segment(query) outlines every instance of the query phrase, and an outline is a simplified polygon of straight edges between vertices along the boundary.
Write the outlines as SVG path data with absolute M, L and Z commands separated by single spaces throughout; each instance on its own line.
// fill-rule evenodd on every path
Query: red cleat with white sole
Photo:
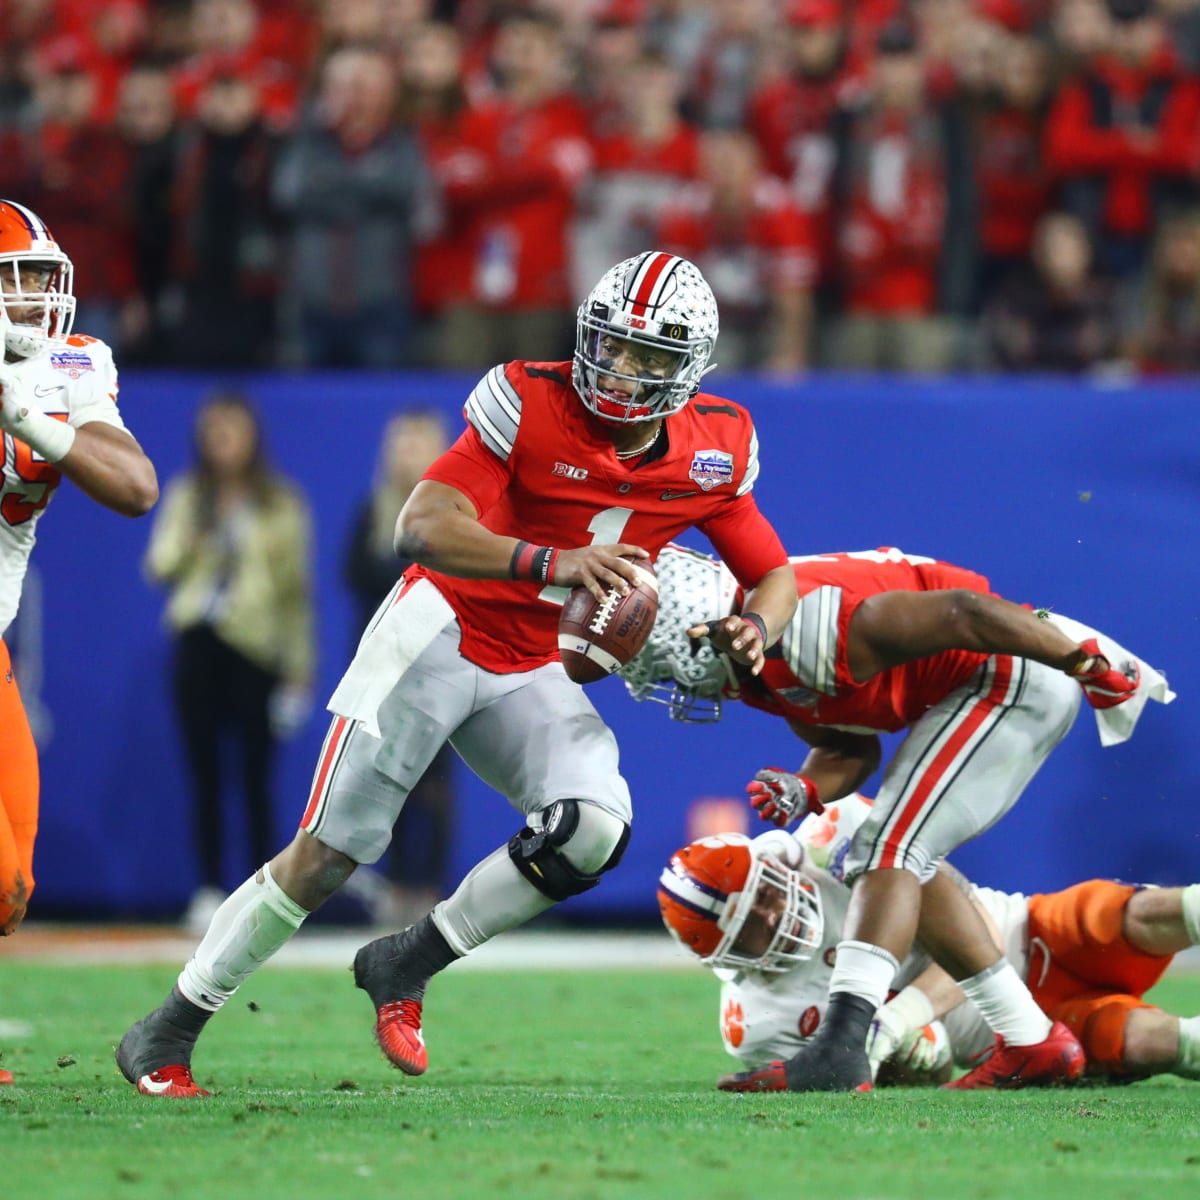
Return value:
M 428 1057 L 421 1029 L 422 1002 L 414 1000 L 401 1000 L 383 1004 L 378 1008 L 375 1032 L 379 1045 L 390 1062 L 405 1073 L 412 1076 L 422 1075 L 428 1067 Z
M 775 1061 L 762 1068 L 727 1074 L 718 1079 L 717 1089 L 729 1092 L 778 1092 L 787 1090 L 787 1085 L 783 1061 Z
M 188 1098 L 206 1096 L 211 1094 L 196 1084 L 188 1067 L 180 1065 L 169 1065 L 138 1078 L 136 1082 L 137 1089 L 141 1094 L 177 1098 Z
M 995 1046 L 987 1058 L 965 1075 L 941 1086 L 950 1090 L 1013 1089 L 1063 1086 L 1078 1080 L 1084 1073 L 1086 1062 L 1084 1050 L 1072 1032 L 1062 1022 L 1054 1022 L 1045 1040 L 1030 1046 L 1009 1046 L 997 1035 Z

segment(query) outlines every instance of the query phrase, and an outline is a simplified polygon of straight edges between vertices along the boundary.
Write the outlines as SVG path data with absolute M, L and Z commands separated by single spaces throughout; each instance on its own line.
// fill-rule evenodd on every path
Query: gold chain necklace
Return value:
M 630 450 L 622 451 L 614 451 L 616 458 L 620 460 L 627 460 L 641 455 L 648 451 L 654 444 L 657 440 L 661 430 L 661 426 L 654 431 L 654 432 L 647 442 L 640 446 Z

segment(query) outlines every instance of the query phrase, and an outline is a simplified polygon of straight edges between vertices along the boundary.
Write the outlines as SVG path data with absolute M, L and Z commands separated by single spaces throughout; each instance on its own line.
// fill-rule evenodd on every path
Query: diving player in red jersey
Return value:
M 759 467 L 753 422 L 739 405 L 698 392 L 719 329 L 715 299 L 696 266 L 674 255 L 648 251 L 609 270 L 578 310 L 575 357 L 559 363 L 510 362 L 490 370 L 465 401 L 467 430 L 415 488 L 397 521 L 396 550 L 415 562 L 381 606 L 328 706 L 334 714 L 299 831 L 291 844 L 227 899 L 163 1005 L 129 1028 L 116 1052 L 121 1071 L 144 1095 L 204 1095 L 190 1074 L 192 1049 L 207 1020 L 356 868 L 380 858 L 408 792 L 445 742 L 525 816 L 523 828 L 470 872 L 453 895 L 413 927 L 363 946 L 353 968 L 376 1011 L 376 1035 L 388 1060 L 412 1076 L 427 1069 L 420 1017 L 426 985 L 434 974 L 496 935 L 591 887 L 618 864 L 629 836 L 630 790 L 619 773 L 615 739 L 583 692 L 564 672 L 556 650 L 559 609 L 571 586 L 627 588 L 636 575 L 630 558 L 653 558 L 670 539 L 693 524 L 706 534 L 748 591 L 742 612 L 696 626 L 753 676 L 796 609 L 795 579 L 778 537 L 750 495 Z
M 990 1059 L 952 1086 L 960 1088 L 1026 1086 L 1070 1081 L 1083 1070 L 1083 1052 L 1066 1026 L 1050 1023 L 995 945 L 966 897 L 936 868 L 939 859 L 1001 818 L 1073 723 L 1082 693 L 1097 710 L 1109 710 L 1137 695 L 1143 672 L 1139 661 L 1122 653 L 1110 664 L 1094 635 L 1078 642 L 1054 623 L 992 594 L 987 580 L 972 571 L 892 549 L 792 559 L 800 600 L 794 616 L 757 676 L 749 676 L 704 645 L 697 650 L 686 634 L 699 612 L 735 612 L 739 603 L 736 585 L 720 562 L 671 546 L 659 558 L 660 611 L 649 643 L 621 673 L 635 698 L 664 700 L 679 719 L 714 719 L 724 696 L 780 716 L 812 747 L 799 773 L 763 769 L 747 789 L 762 819 L 782 824 L 857 790 L 881 764 L 879 732 L 908 730 L 885 772 L 871 813 L 851 842 L 844 875 L 855 884 L 830 984 L 829 1008 L 814 1038 L 787 1062 L 725 1078 L 725 1090 L 867 1090 L 872 1079 L 865 1046 L 871 1023 L 915 937 L 956 980 L 1002 1040 Z

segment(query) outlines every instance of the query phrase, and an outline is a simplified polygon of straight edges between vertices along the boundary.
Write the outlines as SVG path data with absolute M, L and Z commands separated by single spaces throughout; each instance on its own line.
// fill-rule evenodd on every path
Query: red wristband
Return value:
M 819 798 L 817 787 L 813 781 L 800 773 L 796 773 L 796 777 L 804 790 L 807 808 L 809 812 L 817 814 L 823 813 L 825 809 Z
M 548 546 L 537 546 L 524 541 L 518 541 L 510 561 L 510 577 L 515 580 L 548 583 L 552 577 L 559 550 Z
M 534 578 L 532 570 L 534 559 L 540 548 L 524 540 L 519 540 L 514 550 L 510 563 L 510 577 L 514 580 L 530 580 Z

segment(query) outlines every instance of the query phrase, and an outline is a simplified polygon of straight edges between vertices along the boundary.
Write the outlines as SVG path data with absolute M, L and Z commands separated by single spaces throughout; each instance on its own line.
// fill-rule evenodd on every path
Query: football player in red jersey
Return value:
M 663 699 L 682 720 L 717 715 L 722 694 L 784 718 L 811 750 L 798 773 L 763 769 L 747 789 L 760 817 L 782 825 L 858 789 L 881 763 L 879 732 L 908 731 L 882 778 L 873 810 L 851 842 L 844 874 L 855 886 L 830 983 L 829 1008 L 814 1038 L 790 1060 L 723 1079 L 726 1090 L 867 1090 L 872 1078 L 865 1048 L 868 1029 L 916 935 L 1004 1041 L 990 1059 L 953 1086 L 967 1088 L 1062 1083 L 1082 1071 L 1083 1054 L 1070 1030 L 1045 1018 L 963 894 L 937 870 L 938 860 L 1003 817 L 1077 716 L 1081 691 L 1119 737 L 1128 736 L 1140 706 L 1123 720 L 1110 710 L 1134 698 L 1173 699 L 1161 677 L 1125 651 L 1102 650 L 1097 635 L 1060 617 L 1045 618 L 991 594 L 988 581 L 972 571 L 890 549 L 792 559 L 801 602 L 758 676 L 750 676 L 703 645 L 697 653 L 686 635 L 698 612 L 737 611 L 737 592 L 719 562 L 670 546 L 659 558 L 660 609 L 650 641 L 622 672 L 634 697 Z
M 578 310 L 576 350 L 572 362 L 508 362 L 489 371 L 465 401 L 466 431 L 415 487 L 397 522 L 396 550 L 414 562 L 379 609 L 329 705 L 334 715 L 299 830 L 291 845 L 229 896 L 163 1005 L 130 1027 L 116 1052 L 122 1073 L 145 1094 L 198 1096 L 189 1066 L 193 1047 L 207 1020 L 356 868 L 379 859 L 410 788 L 445 742 L 524 815 L 524 827 L 470 872 L 453 895 L 413 927 L 363 946 L 355 959 L 355 978 L 375 1006 L 377 1039 L 389 1060 L 410 1075 L 428 1066 L 420 1019 L 426 984 L 434 974 L 501 932 L 594 885 L 621 860 L 632 810 L 613 735 L 558 659 L 559 607 L 572 586 L 627 588 L 636 575 L 629 558 L 653 558 L 670 539 L 692 525 L 706 534 L 748 591 L 739 613 L 696 626 L 753 677 L 796 609 L 795 579 L 779 540 L 750 495 L 759 469 L 755 431 L 746 410 L 721 398 L 698 394 L 719 328 L 713 293 L 693 263 L 663 252 L 645 252 L 610 269 Z

